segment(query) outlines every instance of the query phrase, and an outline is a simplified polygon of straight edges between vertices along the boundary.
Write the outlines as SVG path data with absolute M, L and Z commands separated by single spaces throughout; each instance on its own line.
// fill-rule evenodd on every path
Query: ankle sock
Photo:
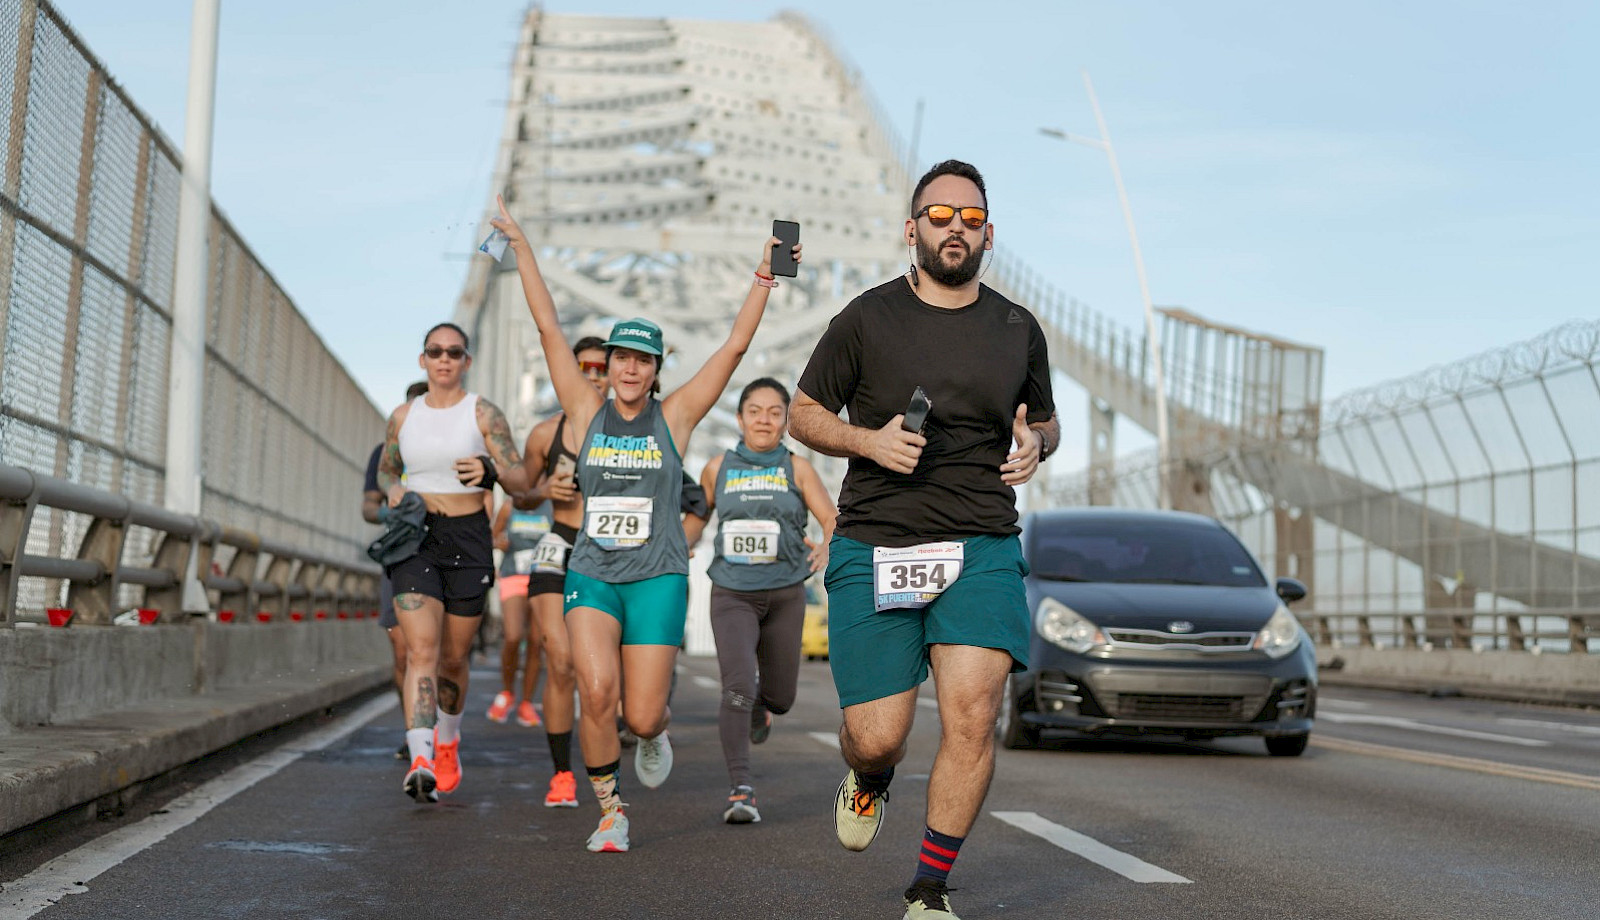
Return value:
M 599 767 L 585 767 L 597 800 L 603 812 L 608 812 L 621 808 L 619 772 L 620 768 L 620 759 Z
M 882 793 L 887 791 L 894 776 L 895 768 L 891 766 L 883 770 L 870 772 L 855 771 L 860 787 L 866 791 Z
M 946 835 L 925 827 L 923 839 L 917 867 L 912 881 L 913 885 L 924 879 L 945 883 L 963 842 L 965 838 Z
M 434 756 L 433 740 L 435 731 L 431 728 L 407 729 L 406 738 L 409 758 L 414 762 L 417 757 L 422 757 L 431 761 Z
M 572 731 L 558 733 L 548 732 L 547 739 L 555 772 L 571 772 L 571 747 Z
M 436 726 L 438 743 L 448 744 L 458 741 L 460 736 L 460 729 L 463 719 L 463 713 L 452 714 L 446 713 L 441 709 L 436 712 Z

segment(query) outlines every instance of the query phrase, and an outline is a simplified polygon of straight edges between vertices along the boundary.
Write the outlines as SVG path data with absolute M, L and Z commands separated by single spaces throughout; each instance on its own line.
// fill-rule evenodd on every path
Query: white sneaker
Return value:
M 664 732 L 654 738 L 648 739 L 640 738 L 635 751 L 635 769 L 641 784 L 648 788 L 656 788 L 662 785 L 670 774 L 673 764 L 673 752 L 667 734 Z
M 596 830 L 589 837 L 586 846 L 591 853 L 610 852 L 618 853 L 627 852 L 629 848 L 628 830 L 629 822 L 624 812 L 620 808 L 604 813 Z
M 728 797 L 728 805 L 722 815 L 724 823 L 733 824 L 760 823 L 761 817 L 755 805 L 753 789 L 748 785 L 738 785 L 733 788 Z
M 879 793 L 867 791 L 861 787 L 856 773 L 852 768 L 842 782 L 836 794 L 834 812 L 837 837 L 842 846 L 851 851 L 864 851 L 873 841 L 881 828 L 885 803 L 889 800 L 887 791 Z

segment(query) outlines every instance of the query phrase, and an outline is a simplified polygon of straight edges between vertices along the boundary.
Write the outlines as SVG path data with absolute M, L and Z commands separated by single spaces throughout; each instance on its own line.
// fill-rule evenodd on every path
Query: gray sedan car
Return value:
M 1023 550 L 1031 571 L 1025 582 L 1033 621 L 1029 669 L 1012 675 L 1000 721 L 1002 743 L 1011 749 L 1037 746 L 1045 729 L 1066 729 L 1089 734 L 1165 734 L 1194 739 L 1231 735 L 1259 735 L 1274 756 L 1296 756 L 1304 752 L 1312 729 L 1317 689 L 1316 662 L 1310 639 L 1287 605 L 1306 596 L 1306 588 L 1293 578 L 1270 583 L 1246 548 L 1215 519 L 1186 513 L 1082 508 L 1032 513 L 1023 519 Z

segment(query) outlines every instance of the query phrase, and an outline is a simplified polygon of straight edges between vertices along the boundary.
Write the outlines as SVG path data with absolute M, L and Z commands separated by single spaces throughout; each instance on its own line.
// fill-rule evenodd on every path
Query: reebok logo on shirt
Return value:
M 1021 315 L 1015 309 L 1011 309 L 1008 316 L 1007 323 L 1010 324 L 1016 324 L 1021 323 L 1024 321 Z

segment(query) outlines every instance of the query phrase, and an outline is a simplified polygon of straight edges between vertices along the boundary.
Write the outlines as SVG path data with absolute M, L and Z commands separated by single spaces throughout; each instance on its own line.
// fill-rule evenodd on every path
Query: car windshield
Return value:
M 1223 528 L 1184 522 L 1166 522 L 1105 520 L 1088 522 L 1074 521 L 1035 525 L 1029 562 L 1035 577 L 1052 580 L 1132 584 L 1141 583 L 1257 587 L 1265 584 L 1262 574 L 1246 550 Z

